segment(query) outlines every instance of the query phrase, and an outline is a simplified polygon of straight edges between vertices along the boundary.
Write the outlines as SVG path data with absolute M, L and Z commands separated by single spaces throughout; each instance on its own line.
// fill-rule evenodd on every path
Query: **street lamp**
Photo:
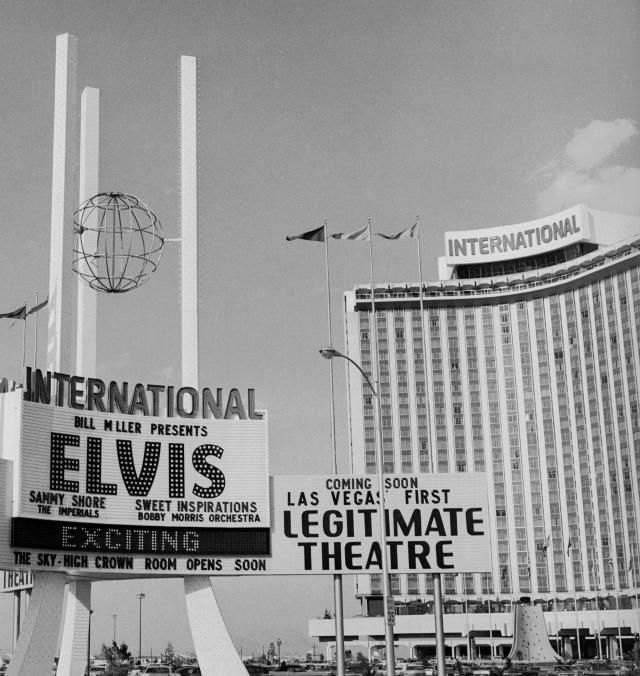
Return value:
M 387 544 L 387 537 L 385 521 L 385 509 L 384 476 L 382 442 L 381 415 L 379 394 L 369 377 L 357 362 L 334 348 L 329 346 L 319 350 L 322 357 L 329 360 L 338 357 L 346 360 L 358 369 L 368 386 L 375 400 L 374 410 L 376 418 L 376 442 L 377 474 L 379 494 L 378 511 L 380 526 L 380 543 L 382 551 L 382 576 L 384 605 L 386 668 L 386 676 L 395 676 L 395 659 L 393 626 L 394 618 L 390 611 L 390 605 L 391 601 Z
M 90 608 L 88 618 L 88 625 L 87 648 L 87 659 L 86 676 L 90 676 L 90 671 L 91 655 L 90 651 L 91 635 L 91 617 L 94 612 Z
M 142 634 L 142 601 L 145 597 L 145 593 L 138 593 L 137 598 L 139 601 L 139 660 L 141 664 L 141 656 Z

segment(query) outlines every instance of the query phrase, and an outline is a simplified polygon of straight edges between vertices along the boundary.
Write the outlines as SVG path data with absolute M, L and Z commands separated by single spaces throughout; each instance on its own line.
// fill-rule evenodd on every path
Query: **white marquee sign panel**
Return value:
M 377 476 L 330 475 L 321 476 L 273 477 L 273 521 L 272 549 L 279 563 L 289 562 L 289 573 L 361 573 L 382 571 Z M 389 571 L 394 572 L 483 572 L 491 569 L 491 563 L 486 478 L 484 473 L 384 475 L 385 517 Z
M 266 420 L 179 419 L 91 412 L 24 402 L 19 511 L 17 515 L 36 519 L 108 524 L 234 527 L 269 526 L 269 509 Z

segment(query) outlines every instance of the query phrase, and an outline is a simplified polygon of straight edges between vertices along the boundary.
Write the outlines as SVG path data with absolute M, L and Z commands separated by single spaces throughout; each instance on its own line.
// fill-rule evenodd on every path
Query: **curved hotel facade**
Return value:
M 493 557 L 492 570 L 484 574 L 444 575 L 446 650 L 459 656 L 507 654 L 513 634 L 511 602 L 525 596 L 542 605 L 549 633 L 560 652 L 581 656 L 614 656 L 630 648 L 635 633 L 640 631 L 638 596 L 640 580 L 640 411 L 640 219 L 577 206 L 545 219 L 489 229 L 447 232 L 438 282 L 377 284 L 372 305 L 370 284 L 345 294 L 346 353 L 379 381 L 384 472 L 486 472 L 488 484 Z M 433 653 L 432 577 L 427 574 L 392 575 L 391 584 L 396 603 L 395 638 L 415 653 Z M 376 472 L 374 402 L 355 370 L 347 371 L 352 469 L 357 474 Z M 358 576 L 355 593 L 361 600 L 364 616 L 345 620 L 346 637 L 374 644 L 384 636 L 380 576 Z M 331 641 L 334 629 L 332 621 L 310 621 L 310 634 Z

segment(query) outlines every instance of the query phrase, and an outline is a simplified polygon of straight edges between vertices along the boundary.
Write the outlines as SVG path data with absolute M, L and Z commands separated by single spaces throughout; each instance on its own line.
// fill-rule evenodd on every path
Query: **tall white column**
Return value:
M 182 386 L 199 387 L 198 301 L 198 230 L 197 97 L 197 65 L 195 57 L 182 56 L 180 67 L 180 114 L 181 252 L 180 258 L 181 272 L 182 380 Z M 184 585 L 188 616 L 195 649 L 202 671 L 213 676 L 242 676 L 246 671 L 230 637 L 217 603 L 210 579 L 187 576 L 184 580 Z
M 181 55 L 180 80 L 180 160 L 181 202 L 180 206 L 181 226 L 181 314 L 182 336 L 182 386 L 197 387 L 199 382 L 198 333 L 198 238 L 197 123 L 197 66 L 195 57 Z
M 71 265 L 73 234 L 73 214 L 77 204 L 76 177 L 78 164 L 77 155 L 77 39 L 67 33 L 56 37 L 55 94 L 54 110 L 50 261 L 48 318 L 47 370 L 69 373 L 72 366 L 72 319 L 73 281 Z
M 86 87 L 82 92 L 81 101 L 80 156 L 79 189 L 79 204 L 99 192 L 99 88 Z M 78 274 L 77 279 L 77 319 L 76 342 L 76 362 L 75 373 L 87 377 L 96 377 L 97 304 L 97 293 Z M 94 251 L 97 245 L 97 233 L 91 230 L 83 232 L 84 252 Z M 90 215 L 88 225 L 94 228 L 97 226 L 97 215 Z

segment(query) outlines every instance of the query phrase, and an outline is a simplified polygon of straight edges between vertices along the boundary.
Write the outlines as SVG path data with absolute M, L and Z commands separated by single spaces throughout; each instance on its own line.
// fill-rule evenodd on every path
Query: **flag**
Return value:
M 332 238 L 340 240 L 370 241 L 369 230 L 369 223 L 361 228 L 352 232 L 348 233 L 335 233 L 331 235 Z
M 0 318 L 22 319 L 26 319 L 26 305 L 23 305 L 15 310 L 7 313 L 0 313 Z
M 27 312 L 27 316 L 32 314 L 42 309 L 46 306 L 48 302 L 48 298 L 34 306 Z
M 572 545 L 571 541 L 569 541 L 567 548 L 567 557 L 570 557 L 570 552 Z
M 388 240 L 396 240 L 409 238 L 413 238 L 417 237 L 418 227 L 418 222 L 416 221 L 413 225 L 406 229 L 394 234 L 374 233 L 381 237 Z
M 299 239 L 308 241 L 325 242 L 325 225 L 323 225 L 318 228 L 299 234 L 286 236 L 286 241 L 291 241 Z

